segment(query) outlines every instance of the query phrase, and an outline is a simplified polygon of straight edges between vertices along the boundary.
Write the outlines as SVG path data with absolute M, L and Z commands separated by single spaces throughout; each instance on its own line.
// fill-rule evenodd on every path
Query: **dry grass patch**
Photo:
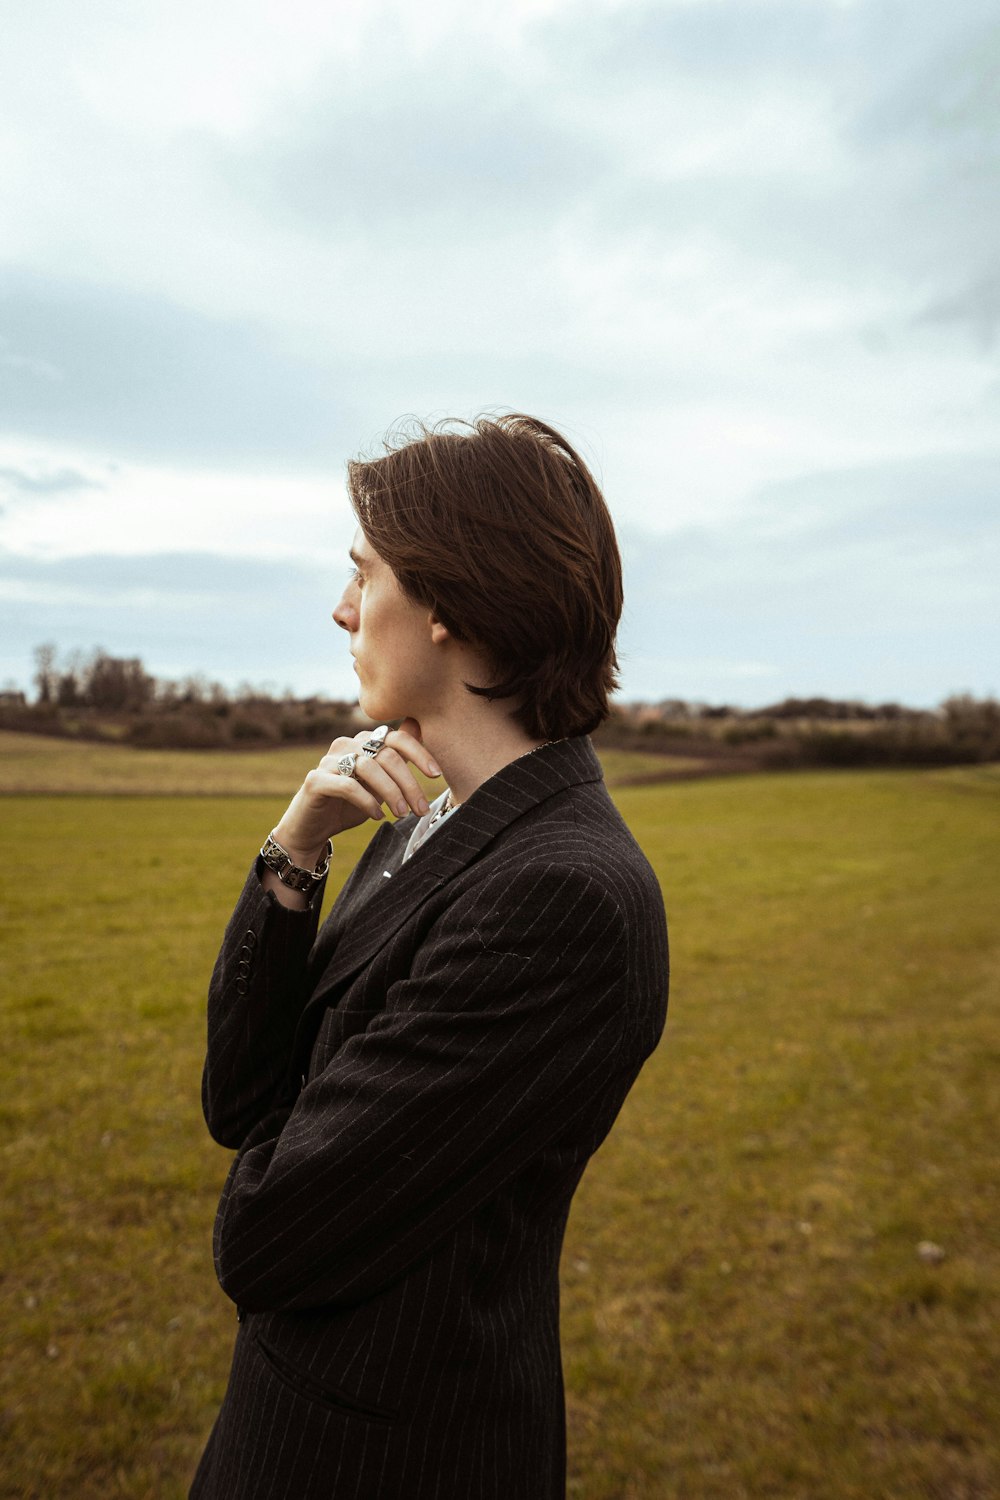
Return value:
M 0 731 L 0 793 L 275 796 L 290 799 L 306 773 L 327 751 L 327 744 L 247 750 L 147 750 L 134 747 Z M 610 786 L 643 780 L 658 780 L 700 769 L 704 763 L 696 757 L 679 757 L 640 752 L 609 750 L 600 753 L 606 777 Z

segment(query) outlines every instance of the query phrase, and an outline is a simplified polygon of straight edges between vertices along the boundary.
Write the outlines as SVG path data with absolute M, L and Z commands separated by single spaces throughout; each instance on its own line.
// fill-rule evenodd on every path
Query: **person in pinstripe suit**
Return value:
M 213 1244 L 217 1278 L 238 1309 L 229 1385 L 191 1485 L 191 1500 L 549 1500 L 566 1495 L 566 1425 L 559 1337 L 559 1258 L 572 1195 L 665 1025 L 668 981 L 667 927 L 658 881 L 607 793 L 589 735 L 608 713 L 621 595 L 620 559 L 608 510 L 592 476 L 561 434 L 534 418 L 514 415 L 426 430 L 347 471 L 358 524 L 353 571 L 333 618 L 349 635 L 364 713 L 399 728 L 337 740 L 304 781 L 250 872 L 224 936 L 209 990 L 203 1109 L 212 1137 L 235 1152 L 216 1215 Z M 379 825 L 319 929 L 325 866 L 341 832 L 371 819 Z M 429 803 L 413 769 L 448 786 Z

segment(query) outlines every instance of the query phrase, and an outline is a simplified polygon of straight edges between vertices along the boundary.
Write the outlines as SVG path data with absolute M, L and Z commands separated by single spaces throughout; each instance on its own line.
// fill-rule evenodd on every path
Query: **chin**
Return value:
M 377 724 L 395 721 L 406 716 L 405 711 L 393 706 L 389 700 L 380 698 L 378 694 L 361 688 L 358 694 L 358 705 L 363 713 Z

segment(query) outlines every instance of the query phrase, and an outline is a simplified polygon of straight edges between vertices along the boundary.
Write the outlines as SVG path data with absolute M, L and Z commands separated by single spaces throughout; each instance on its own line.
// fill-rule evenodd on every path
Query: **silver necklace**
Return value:
M 460 804 L 454 803 L 450 787 L 446 793 L 444 801 L 438 809 L 432 814 L 428 824 L 428 830 L 432 827 L 449 812 L 457 808 Z

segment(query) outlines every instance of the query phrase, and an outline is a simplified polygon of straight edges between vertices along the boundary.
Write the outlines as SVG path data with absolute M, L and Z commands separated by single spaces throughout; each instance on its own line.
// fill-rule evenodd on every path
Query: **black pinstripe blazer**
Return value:
M 282 908 L 251 873 L 226 932 L 210 988 L 203 1105 L 212 1136 L 237 1151 L 219 1205 L 213 1240 L 217 1274 L 240 1317 L 228 1390 L 189 1493 L 200 1500 L 554 1500 L 565 1495 L 565 1414 L 559 1343 L 558 1261 L 572 1193 L 664 1027 L 668 962 L 663 902 L 654 874 L 609 798 L 589 738 L 552 743 L 510 764 L 478 789 L 404 864 L 401 857 L 415 818 L 379 827 L 314 942 L 319 896 L 304 914 Z

